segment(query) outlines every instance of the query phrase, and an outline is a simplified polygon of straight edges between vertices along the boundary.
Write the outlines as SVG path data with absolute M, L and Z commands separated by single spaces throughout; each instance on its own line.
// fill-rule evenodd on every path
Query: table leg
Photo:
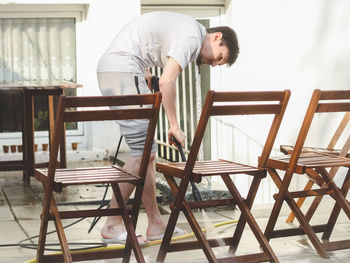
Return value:
M 21 92 L 21 94 L 23 102 L 23 106 L 22 111 L 23 109 L 21 122 L 22 124 L 21 130 L 22 136 L 22 154 L 23 172 L 23 181 L 25 181 L 26 177 L 27 158 L 26 153 L 26 148 L 25 141 L 26 143 L 25 136 L 25 115 L 26 111 L 25 104 L 25 97 L 23 92 Z
M 61 168 L 65 168 L 67 167 L 66 162 L 66 126 L 64 122 L 64 128 L 62 129 L 62 133 L 60 137 L 61 138 L 60 143 L 60 166 Z
M 54 109 L 53 96 L 51 95 L 49 96 L 48 97 L 48 108 L 49 112 L 48 116 L 49 124 L 49 149 L 51 153 L 51 149 L 53 140 L 54 122 Z
M 33 95 L 27 92 L 24 92 L 24 110 L 25 108 L 24 117 L 24 128 L 23 126 L 24 134 L 24 142 L 26 166 L 25 169 L 25 176 L 24 180 L 29 186 L 30 182 L 30 177 L 34 175 L 35 164 L 34 147 L 34 100 Z

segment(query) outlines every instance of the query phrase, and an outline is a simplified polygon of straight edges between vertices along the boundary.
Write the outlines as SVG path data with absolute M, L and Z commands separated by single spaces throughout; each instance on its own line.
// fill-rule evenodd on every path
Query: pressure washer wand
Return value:
M 195 201 L 202 201 L 202 199 L 199 191 L 194 182 L 190 181 L 192 188 L 192 194 L 193 196 Z M 184 153 L 183 149 L 181 145 L 175 138 L 176 137 L 172 137 L 172 139 L 175 143 L 178 149 L 181 156 L 182 161 L 185 162 L 186 162 L 186 157 Z

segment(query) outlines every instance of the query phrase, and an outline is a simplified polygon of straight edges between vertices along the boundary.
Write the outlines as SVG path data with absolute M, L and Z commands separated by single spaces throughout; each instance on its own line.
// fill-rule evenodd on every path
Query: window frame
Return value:
M 82 4 L 25 4 L 5 5 L 1 5 L 0 18 L 74 18 L 75 20 L 76 53 L 76 79 L 77 83 L 83 83 L 83 49 L 82 47 L 83 43 L 83 20 L 86 16 L 86 8 L 85 4 L 90 1 L 78 1 Z M 0 141 L 7 140 L 15 140 L 17 141 L 22 138 L 22 132 L 13 132 L 9 133 L 0 133 Z M 66 132 L 67 136 L 84 136 L 84 125 L 79 122 L 76 130 L 67 130 Z M 39 139 L 48 137 L 48 131 L 35 131 L 35 137 Z M 77 95 L 80 95 L 81 89 L 77 88 Z

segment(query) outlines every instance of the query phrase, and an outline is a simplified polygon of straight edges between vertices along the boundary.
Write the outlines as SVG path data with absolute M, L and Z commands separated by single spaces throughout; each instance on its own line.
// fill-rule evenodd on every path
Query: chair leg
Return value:
M 47 230 L 49 220 L 49 216 L 50 210 L 55 214 L 55 225 L 58 232 L 56 233 L 59 233 L 59 228 L 57 224 L 58 221 L 60 225 L 60 219 L 56 220 L 56 216 L 58 213 L 57 208 L 55 204 L 53 195 L 52 194 L 52 187 L 48 187 L 45 191 L 45 195 L 44 199 L 43 208 L 41 216 L 41 222 L 39 238 L 38 244 L 37 255 L 37 260 L 36 260 L 38 263 L 43 262 L 44 253 L 46 240 Z M 72 258 L 68 248 L 67 242 L 64 237 L 61 241 L 60 234 L 59 236 L 60 242 L 63 253 L 64 261 L 67 262 L 72 262 Z M 66 247 L 62 245 L 65 240 Z M 63 232 L 63 228 L 61 223 L 61 229 Z
M 137 222 L 139 213 L 140 205 L 142 201 L 143 186 L 139 185 L 137 185 L 135 190 L 133 206 L 132 207 L 133 214 L 132 212 L 131 220 L 133 224 L 134 229 L 136 230 Z M 131 243 L 129 238 L 128 237 L 125 246 L 125 255 L 123 259 L 123 263 L 129 262 L 130 261 L 131 251 Z
M 258 225 L 256 221 L 251 213 L 250 209 L 243 198 L 242 197 L 229 176 L 224 176 L 222 177 L 227 187 L 231 194 L 237 201 L 237 205 L 238 205 L 241 212 L 251 229 L 256 238 L 264 251 L 264 252 L 268 254 L 273 262 L 279 262 L 278 258 L 277 257 L 269 244 L 269 243 Z M 256 181 L 255 185 L 260 181 L 259 177 Z
M 50 194 L 45 193 L 45 195 L 42 212 L 41 216 L 41 220 L 39 236 L 37 253 L 36 260 L 39 263 L 41 263 L 43 259 L 44 252 L 46 240 L 47 231 L 49 214 L 50 208 L 50 202 L 51 196 L 49 199 L 48 195 Z
M 72 257 L 70 252 L 69 249 L 66 237 L 64 231 L 61 219 L 54 199 L 53 197 L 51 200 L 51 210 L 55 218 L 54 221 L 56 229 L 57 234 L 59 239 L 62 252 L 64 259 L 65 262 L 72 262 Z
M 200 226 L 193 213 L 191 209 L 188 205 L 186 201 L 183 196 L 182 209 L 182 210 L 196 237 L 202 249 L 208 260 L 208 262 L 217 262 L 216 256 L 215 255 L 206 237 L 202 231 Z M 175 181 L 173 181 L 169 182 L 174 185 L 170 188 L 174 189 L 178 189 L 178 187 Z M 179 191 L 177 190 L 177 191 L 173 193 L 175 194 Z
M 174 231 L 175 227 L 179 215 L 180 209 L 179 211 L 178 207 L 174 207 L 170 215 L 167 225 L 161 244 L 156 260 L 156 262 L 164 262 L 171 239 L 173 231 Z
M 314 178 L 314 181 L 310 180 L 307 183 L 304 188 L 304 191 L 309 190 L 310 190 L 315 183 L 321 187 L 323 186 L 324 181 L 316 171 L 310 168 L 309 168 L 307 169 L 306 170 L 306 174 L 310 176 L 312 178 Z M 306 217 L 308 221 L 310 221 L 317 208 L 323 197 L 322 196 L 319 196 L 315 197 L 313 202 L 309 208 L 307 212 L 305 217 Z M 297 203 L 300 209 L 306 199 L 306 197 L 300 197 L 302 198 L 298 198 Z M 292 223 L 295 217 L 293 213 L 291 212 L 288 217 L 286 221 L 288 223 Z
M 218 262 L 214 253 L 206 237 L 202 231 L 201 232 L 201 228 L 187 203 L 187 202 L 184 201 L 183 206 L 183 210 L 182 210 L 187 219 L 187 220 L 191 227 L 203 251 L 207 258 L 208 262 Z
M 298 220 L 305 233 L 308 237 L 313 245 L 320 256 L 326 258 L 330 258 L 326 251 L 322 246 L 320 241 L 313 230 L 298 206 L 294 199 L 290 197 L 288 190 L 283 193 L 281 191 L 281 187 L 282 181 L 277 173 L 274 169 L 269 169 L 269 173 L 275 182 L 277 187 L 280 189 L 276 200 L 268 221 L 265 231 L 266 240 L 270 240 L 276 224 L 284 199 L 288 204 L 292 211 Z
M 135 233 L 135 229 L 132 221 L 127 210 L 127 208 L 125 204 L 119 187 L 117 183 L 116 183 L 111 184 L 111 185 L 117 202 L 122 211 L 122 216 L 127 233 L 128 233 L 127 240 L 130 240 L 131 245 L 135 255 L 137 262 L 145 262 L 144 258 L 143 257 L 142 252 Z M 128 246 L 130 251 L 130 247 L 130 246 L 127 245 L 126 248 L 128 248 Z M 127 250 L 126 253 L 128 253 Z
M 286 220 L 287 223 L 292 223 L 294 220 L 295 216 L 293 212 L 290 212 L 290 213 L 287 219 Z M 305 184 L 304 190 L 310 190 L 311 188 L 314 184 L 314 182 L 310 180 L 309 180 L 306 185 Z M 306 198 L 304 197 L 300 197 L 302 198 L 298 198 L 297 203 L 298 207 L 301 207 L 303 204 Z
M 328 173 L 325 168 L 320 168 L 319 171 L 321 175 L 324 179 L 328 187 L 333 190 L 334 194 L 334 197 L 337 203 L 343 210 L 350 220 L 350 205 L 348 201 L 346 199 L 344 195 L 340 190 L 336 184 L 334 182 L 329 176 Z
M 322 239 L 327 240 L 329 240 L 330 237 L 335 225 L 337 219 L 339 215 L 341 209 L 339 205 L 336 203 L 334 206 L 334 207 L 327 223 L 326 231 L 323 234 Z M 349 169 L 345 178 L 342 186 L 341 191 L 343 194 L 343 196 L 347 196 L 350 186 L 350 169 Z
M 315 212 L 323 198 L 323 197 L 321 194 L 320 196 L 316 196 L 313 201 L 305 215 L 306 219 L 309 221 L 310 221 Z M 310 179 L 304 189 L 305 190 L 310 190 L 314 183 L 313 183 Z M 329 174 L 329 175 L 333 174 L 333 178 L 337 170 L 337 167 L 336 168 L 332 168 Z M 292 211 L 290 214 L 290 215 L 286 222 L 291 222 L 292 222 L 294 217 L 291 217 L 291 215 L 293 215 Z M 303 198 L 299 198 L 297 203 L 300 208 L 302 204 L 302 201 L 301 204 L 299 204 L 300 199 L 304 200 L 307 198 L 303 197 Z M 323 187 L 327 187 L 327 184 L 325 183 L 324 182 L 323 178 L 323 183 L 320 185 L 318 186 Z M 318 174 L 317 172 L 313 170 L 307 169 L 308 172 L 308 170 Z M 293 219 L 290 221 L 288 220 L 290 217 Z M 336 169 L 336 170 L 332 170 L 334 169 Z
M 176 207 L 174 207 L 171 212 L 166 228 L 161 244 L 160 248 L 157 255 L 156 262 L 164 262 L 171 239 L 173 231 L 174 231 L 179 214 L 179 209 Z M 170 177 L 165 174 L 164 175 L 166 180 L 173 194 L 177 199 L 178 195 L 178 186 L 176 182 L 173 177 Z
M 241 214 L 234 233 L 233 238 L 233 242 L 231 246 L 230 247 L 229 252 L 234 254 L 236 251 L 242 236 L 246 223 L 246 221 L 243 215 Z M 246 202 L 248 208 L 251 209 L 254 200 L 260 184 L 261 179 L 258 177 L 254 177 L 254 178 L 251 184 L 249 191 L 247 195 Z
M 171 213 L 164 236 L 157 256 L 157 262 L 164 262 L 168 248 L 169 248 L 172 235 L 177 221 L 181 209 L 186 217 L 201 247 L 209 262 L 218 262 L 208 242 L 192 212 L 190 208 L 184 198 L 185 196 L 186 190 L 180 191 L 178 186 L 174 179 L 164 174 L 165 177 L 170 187 L 175 198 L 175 203 L 180 203 L 181 205 L 175 205 Z M 189 182 L 182 182 L 182 188 L 187 189 Z
M 283 196 L 281 198 L 277 198 L 275 202 L 268 221 L 264 234 L 269 242 L 270 238 L 271 239 L 277 220 L 278 217 L 284 201 Z M 276 186 L 280 189 L 282 181 L 275 169 L 268 169 L 268 171 Z M 281 195 L 280 192 L 279 195 Z
M 299 222 L 305 233 L 308 237 L 316 250 L 320 256 L 325 258 L 329 258 L 329 256 L 326 251 L 323 247 L 322 244 L 316 235 L 314 231 L 308 221 L 303 214 L 300 209 L 297 205 L 295 201 L 290 197 L 288 193 L 287 194 L 286 200 Z

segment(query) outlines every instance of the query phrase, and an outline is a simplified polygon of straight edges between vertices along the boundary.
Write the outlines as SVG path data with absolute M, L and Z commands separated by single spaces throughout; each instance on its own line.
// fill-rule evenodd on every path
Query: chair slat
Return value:
M 320 100 L 339 100 L 350 99 L 350 90 L 322 90 L 320 94 Z
M 344 167 L 350 166 L 350 159 L 341 157 L 334 155 L 327 155 L 323 153 L 318 153 L 310 152 L 308 153 L 302 153 L 299 158 L 298 161 L 298 165 L 308 167 L 323 167 L 342 166 L 346 166 Z M 288 155 L 279 158 L 273 157 L 269 158 L 278 161 L 286 163 L 289 163 L 291 156 L 292 155 Z
M 248 101 L 279 101 L 277 100 L 282 101 L 285 95 L 285 92 L 273 91 L 269 91 L 265 92 L 234 92 L 236 93 L 230 92 L 215 92 L 213 99 L 216 102 L 220 101 L 221 102 Z
M 350 101 L 347 103 L 320 103 L 317 108 L 316 111 L 316 112 L 320 113 L 331 112 L 349 112 L 350 110 Z
M 113 167 L 98 167 L 100 168 L 82 169 L 78 168 L 74 169 L 56 169 L 55 183 L 60 183 L 64 185 L 87 184 L 93 183 L 116 182 L 138 181 L 140 178 Z M 38 169 L 36 169 L 44 175 L 48 177 L 48 170 Z
M 217 160 L 219 161 L 199 161 L 195 163 L 192 173 L 196 175 L 205 176 L 221 175 L 228 174 L 251 173 L 265 171 L 262 169 L 242 164 Z M 171 166 L 179 170 L 178 172 L 183 172 L 185 168 L 186 163 L 167 163 L 167 165 Z
M 143 110 L 135 109 L 123 109 L 119 110 L 98 110 L 84 111 L 80 111 L 64 112 L 64 122 L 89 121 L 113 120 L 141 119 L 149 119 L 153 118 L 154 113 L 153 109 L 141 109 Z
M 90 107 L 107 106 L 111 107 L 112 106 L 135 105 L 149 104 L 153 104 L 155 100 L 152 94 L 148 95 L 143 95 L 141 97 L 137 95 L 113 96 L 96 96 L 76 97 L 68 96 L 64 97 L 65 102 L 67 107 Z
M 212 116 L 223 115 L 240 115 L 259 114 L 277 114 L 279 113 L 281 109 L 281 105 L 275 104 L 265 104 L 263 105 L 221 105 L 213 106 L 210 112 L 211 117 Z

